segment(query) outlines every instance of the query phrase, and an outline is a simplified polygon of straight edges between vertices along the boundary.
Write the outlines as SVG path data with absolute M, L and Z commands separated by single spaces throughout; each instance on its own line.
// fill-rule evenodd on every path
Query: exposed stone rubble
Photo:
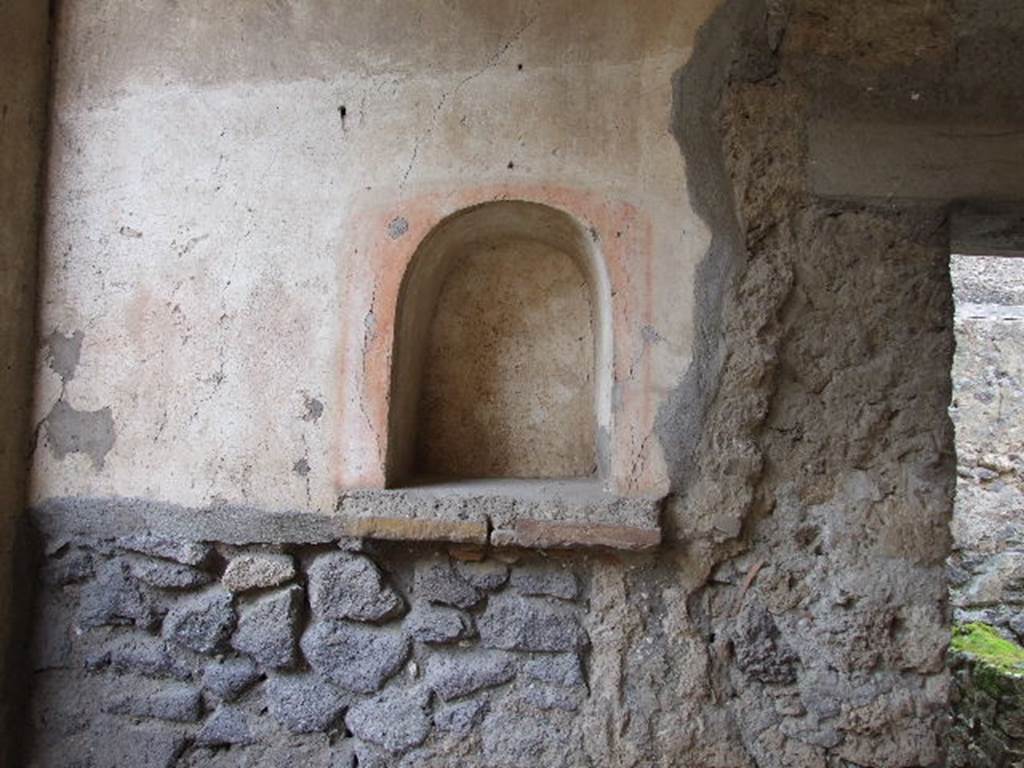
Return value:
M 496 764 L 499 742 L 485 743 L 485 719 L 499 707 L 520 717 L 537 715 L 521 738 L 530 751 L 561 727 L 552 718 L 568 717 L 586 705 L 586 582 L 570 563 L 553 564 L 531 555 L 461 562 L 428 548 L 370 557 L 362 546 L 293 548 L 288 552 L 236 551 L 217 559 L 206 544 L 158 546 L 145 537 L 124 542 L 98 542 L 76 549 L 75 561 L 96 566 L 68 569 L 70 551 L 60 550 L 44 566 L 51 574 L 74 573 L 76 578 L 51 578 L 41 596 L 52 625 L 79 626 L 79 632 L 67 631 L 61 653 L 54 652 L 53 633 L 40 626 L 33 651 L 40 658 L 32 714 L 38 768 L 65 765 L 61 756 L 88 744 L 89 766 L 131 764 L 133 768 L 296 764 L 328 766 L 441 764 L 456 752 L 474 766 L 472 754 Z M 170 564 L 203 574 L 189 586 L 172 579 L 157 587 L 149 574 Z M 140 746 L 126 764 L 123 735 L 140 738 Z M 487 627 L 486 639 L 477 639 L 476 623 Z M 115 587 L 101 599 L 101 587 Z

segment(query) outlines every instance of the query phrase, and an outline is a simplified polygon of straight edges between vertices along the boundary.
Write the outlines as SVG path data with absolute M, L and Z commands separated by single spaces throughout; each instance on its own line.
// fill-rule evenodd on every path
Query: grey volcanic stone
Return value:
M 501 587 L 507 582 L 509 575 L 508 566 L 498 561 L 491 560 L 476 562 L 459 561 L 454 564 L 456 572 L 462 579 L 477 589 L 492 591 Z
M 60 586 L 80 582 L 92 577 L 94 570 L 94 561 L 92 553 L 87 550 L 76 548 L 71 548 L 61 556 L 49 558 L 41 570 L 40 577 L 45 584 Z
M 236 620 L 231 594 L 218 587 L 213 587 L 201 594 L 179 603 L 166 616 L 163 627 L 163 634 L 165 638 L 199 653 L 210 654 L 223 650 L 234 628 Z
M 260 552 L 238 554 L 231 558 L 226 567 L 221 581 L 227 589 L 234 593 L 277 586 L 295 577 L 294 561 L 291 555 Z
M 196 566 L 201 565 L 209 559 L 213 552 L 212 546 L 206 543 L 177 541 L 147 534 L 139 534 L 118 539 L 117 544 L 124 549 L 152 556 L 172 560 L 182 564 Z
M 384 693 L 379 696 L 355 705 L 348 711 L 345 720 L 347 728 L 358 738 L 379 746 L 394 754 L 400 753 L 423 743 L 430 734 L 432 723 L 427 710 L 429 702 L 429 689 L 418 689 Z
M 409 639 L 397 628 L 382 628 L 341 621 L 316 622 L 303 636 L 301 646 L 312 667 L 330 681 L 348 690 L 361 693 L 374 693 L 382 688 L 385 681 L 399 670 L 408 656 L 410 649 Z
M 383 584 L 382 574 L 374 563 L 363 555 L 339 551 L 318 555 L 308 568 L 310 601 L 314 615 L 322 619 L 343 619 L 348 618 L 363 621 L 380 621 L 400 614 L 404 608 L 403 600 L 393 589 Z
M 295 675 L 273 675 L 268 679 L 265 689 L 270 713 L 290 731 L 298 733 L 309 733 L 327 730 L 334 724 L 351 703 L 352 698 L 310 673 Z
M 191 677 L 191 671 L 188 666 L 174 657 L 163 639 L 146 634 L 133 633 L 116 637 L 108 643 L 101 653 L 86 656 L 86 667 L 93 669 L 110 666 L 116 672 L 138 674 L 152 678 L 170 678 L 184 681 Z
M 579 590 L 578 582 L 574 573 L 558 563 L 551 563 L 546 562 L 526 565 L 513 570 L 510 583 L 520 593 L 526 595 L 550 596 L 571 601 L 577 597 Z
M 558 709 L 571 712 L 576 711 L 581 703 L 582 696 L 579 688 L 569 688 L 533 683 L 526 687 L 523 697 L 531 704 L 542 710 Z
M 80 624 L 87 628 L 111 625 L 135 625 L 145 629 L 153 628 L 159 621 L 158 611 L 151 597 L 126 571 L 128 566 L 115 559 L 106 563 L 99 569 L 96 579 L 83 587 L 80 599 L 78 618 Z
M 426 682 L 443 700 L 447 701 L 461 697 L 481 689 L 501 685 L 510 681 L 516 676 L 516 666 L 513 658 L 506 653 L 475 650 L 467 652 L 431 656 L 427 661 Z
M 230 705 L 222 705 L 209 717 L 195 737 L 196 743 L 203 746 L 246 745 L 254 742 L 252 730 L 249 723 L 249 715 L 239 707 Z
M 502 593 L 491 598 L 484 613 L 477 621 L 482 646 L 486 647 L 525 651 L 577 651 L 587 646 L 587 637 L 572 606 L 521 597 L 513 594 Z
M 788 684 L 796 681 L 796 664 L 799 658 L 784 642 L 776 624 L 770 613 L 762 606 L 753 604 L 741 613 L 737 619 L 733 642 L 737 666 L 749 677 L 764 683 L 775 684 Z
M 131 573 L 138 580 L 155 587 L 163 589 L 189 589 L 205 585 L 213 579 L 209 574 L 191 566 L 160 559 L 134 555 L 125 558 Z
M 202 680 L 204 688 L 224 701 L 232 701 L 237 698 L 259 680 L 260 674 L 254 662 L 247 658 L 234 658 L 221 661 L 212 661 L 204 668 Z
M 471 617 L 463 611 L 451 607 L 434 605 L 427 603 L 418 603 L 406 619 L 406 628 L 414 639 L 421 642 L 437 644 L 448 643 L 473 636 L 475 632 Z
M 470 608 L 478 604 L 482 598 L 482 592 L 465 581 L 456 573 L 449 560 L 445 558 L 436 557 L 418 561 L 415 566 L 414 577 L 414 592 L 417 598 L 452 605 L 461 608 Z
M 298 625 L 303 599 L 303 589 L 297 585 L 260 598 L 240 609 L 239 621 L 231 642 L 235 649 L 250 656 L 265 668 L 285 669 L 293 667 L 297 661 L 297 645 Z
M 137 687 L 120 697 L 114 699 L 106 704 L 105 709 L 109 713 L 182 722 L 196 722 L 202 717 L 202 701 L 199 689 L 189 685 L 175 683 L 158 687 Z
M 489 710 L 489 703 L 484 700 L 468 700 L 447 705 L 441 708 L 434 716 L 435 727 L 439 730 L 446 731 L 459 738 L 464 737 L 475 727 L 481 723 Z
M 577 654 L 573 653 L 564 654 L 546 654 L 533 657 L 527 660 L 523 666 L 523 673 L 528 677 L 541 681 L 563 686 L 581 685 L 584 681 L 581 660 Z

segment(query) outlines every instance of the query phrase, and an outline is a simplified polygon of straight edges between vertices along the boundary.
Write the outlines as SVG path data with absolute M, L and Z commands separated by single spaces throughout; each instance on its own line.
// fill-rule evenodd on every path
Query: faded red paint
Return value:
M 357 350 L 341 349 L 338 354 L 339 410 L 332 476 L 342 489 L 386 487 L 385 465 L 395 328 L 402 280 L 421 242 L 443 220 L 462 209 L 493 201 L 514 200 L 539 203 L 561 210 L 598 233 L 598 249 L 606 265 L 611 290 L 613 383 L 622 393 L 612 419 L 612 481 L 622 493 L 660 492 L 658 479 L 647 475 L 646 442 L 653 429 L 651 362 L 642 337 L 642 328 L 653 322 L 653 228 L 642 211 L 626 202 L 610 200 L 593 193 L 554 185 L 516 185 L 504 184 L 426 194 L 382 203 L 369 203 L 354 212 L 348 229 L 357 236 L 354 252 L 339 277 L 342 281 L 343 313 L 347 327 L 342 334 L 342 344 L 357 344 Z M 389 223 L 400 217 L 405 219 L 409 228 L 398 238 L 389 233 Z M 372 334 L 364 329 L 372 311 Z M 368 453 L 373 460 L 361 460 Z

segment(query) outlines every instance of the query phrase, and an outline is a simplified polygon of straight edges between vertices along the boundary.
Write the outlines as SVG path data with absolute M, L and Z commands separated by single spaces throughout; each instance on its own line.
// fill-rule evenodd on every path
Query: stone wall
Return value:
M 1024 429 L 1024 306 L 1020 305 L 1019 287 L 1024 279 L 1024 262 L 1010 258 L 953 256 L 953 276 L 957 303 L 956 326 L 957 349 L 953 367 L 954 396 L 951 411 L 955 426 L 958 464 L 957 493 L 953 524 L 954 550 L 950 560 L 950 576 L 957 621 L 984 621 L 1020 640 L 1024 639 Z
M 602 64 L 539 71 L 537 85 L 573 81 L 592 107 L 566 120 L 564 89 L 518 112 L 542 118 L 535 136 L 572 136 L 573 157 L 599 158 L 572 178 L 606 195 L 624 177 L 656 180 L 646 191 L 680 234 L 679 251 L 704 259 L 657 285 L 658 334 L 646 334 L 665 377 L 652 418 L 672 485 L 663 514 L 664 546 L 648 555 L 575 551 L 561 560 L 578 580 L 579 600 L 524 594 L 541 554 L 520 552 L 505 586 L 463 613 L 434 609 L 417 567 L 431 552 L 389 544 L 370 554 L 396 598 L 338 546 L 306 539 L 311 509 L 328 518 L 338 497 L 326 466 L 296 476 L 295 459 L 322 460 L 330 451 L 321 428 L 342 403 L 303 389 L 296 350 L 320 349 L 315 369 L 327 379 L 337 337 L 317 331 L 336 295 L 321 295 L 316 270 L 339 249 L 309 218 L 309 186 L 288 183 L 332 164 L 314 136 L 287 145 L 294 166 L 286 173 L 263 144 L 246 143 L 245 164 L 218 159 L 223 104 L 232 104 L 232 136 L 265 136 L 282 99 L 297 113 L 315 103 L 321 131 L 331 89 L 321 82 L 267 82 L 331 60 L 310 15 L 282 15 L 274 27 L 238 14 L 198 18 L 191 43 L 225 29 L 246 40 L 310 40 L 300 51 L 202 62 L 179 54 L 153 19 L 98 14 L 75 17 L 81 39 L 119 42 L 117 60 L 89 59 L 104 75 L 66 90 L 69 128 L 53 164 L 67 161 L 50 255 L 61 276 L 48 298 L 46 333 L 59 342 L 84 329 L 79 368 L 40 365 L 41 417 L 59 433 L 75 413 L 116 422 L 115 442 L 42 444 L 36 454 L 36 519 L 46 531 L 46 503 L 61 501 L 67 535 L 48 538 L 46 574 L 90 551 L 94 577 L 46 591 L 58 607 L 37 611 L 38 646 L 66 666 L 36 673 L 37 765 L 108 763 L 81 750 L 47 751 L 55 743 L 114 746 L 140 727 L 162 735 L 149 762 L 216 760 L 235 766 L 304 744 L 323 760 L 348 760 L 345 744 L 363 743 L 361 764 L 759 768 L 931 767 L 944 764 L 949 715 L 947 558 L 955 476 L 953 433 L 948 414 L 953 343 L 947 189 L 874 187 L 862 178 L 849 195 L 835 178 L 824 193 L 810 184 L 816 144 L 808 140 L 815 121 L 869 120 L 898 137 L 905 126 L 1020 121 L 1024 48 L 1005 40 L 1006 29 L 1024 29 L 1024 11 L 1017 3 L 801 0 L 728 2 L 655 4 L 664 15 L 636 13 L 635 3 L 547 4 L 547 12 L 585 25 L 558 38 L 541 22 L 481 53 L 447 46 L 445 106 L 466 104 L 467 120 L 505 113 L 478 95 L 504 93 L 492 57 L 517 76 L 503 54 L 521 41 L 544 63 L 574 61 L 583 40 L 604 39 Z M 356 169 L 401 179 L 407 162 L 393 162 L 395 141 L 419 158 L 412 179 L 436 180 L 451 158 L 489 159 L 477 142 L 513 147 L 525 131 L 461 133 L 460 113 L 438 123 L 408 75 L 441 66 L 418 47 L 407 70 L 355 91 L 389 115 L 390 98 L 417 105 L 422 117 L 369 125 L 388 142 L 348 156 Z M 231 550 L 215 545 L 206 577 L 163 561 L 169 552 L 122 540 L 151 522 L 181 531 L 191 519 L 233 528 L 243 545 L 278 545 L 290 556 L 305 597 L 283 584 L 253 599 L 226 593 Z M 286 626 L 298 612 L 298 649 L 264 633 L 224 656 L 268 675 L 218 714 L 220 695 L 201 691 L 211 648 L 238 637 L 248 613 L 265 610 Z M 339 702 L 335 736 L 290 734 L 267 697 L 290 689 L 272 669 L 281 647 L 325 685 L 320 694 L 294 693 L 278 711 L 312 712 L 302 701 Z M 359 610 L 379 611 L 380 623 L 316 618 L 318 564 L 329 552 L 358 568 L 372 586 Z M 197 197 L 165 207 L 180 171 L 109 139 L 119 169 L 85 137 L 155 136 L 167 143 L 198 136 Z M 478 635 L 464 648 L 403 640 L 426 612 L 472 620 Z M 358 654 L 340 671 L 320 649 L 359 647 L 354 636 L 372 636 L 392 648 L 379 690 L 351 691 L 372 675 Z M 323 257 L 286 287 L 266 282 L 300 247 L 277 240 L 284 219 Z M 458 29 L 470 35 L 530 6 L 511 2 L 472 6 Z M 211 242 L 191 225 L 225 184 L 239 183 Z M 445 701 L 439 674 L 510 681 Z M 669 125 L 685 163 L 686 178 L 646 173 L 661 161 Z M 145 582 L 169 570 L 209 582 L 178 598 Z M 572 653 L 584 643 L 582 684 L 553 674 L 551 653 Z M 198 293 L 189 287 L 189 274 L 210 275 L 198 255 L 219 242 L 230 252 Z M 263 741 L 228 748 L 203 745 L 242 728 Z M 536 137 L 526 143 L 549 160 L 531 167 L 560 176 L 560 163 Z M 62 248 L 81 243 L 102 263 L 62 261 Z M 244 326 L 280 342 L 284 356 L 235 332 Z M 169 725 L 153 703 L 175 704 L 192 724 Z M 129 624 L 60 633 L 64 623 L 119 620 Z M 148 682 L 152 670 L 176 670 L 182 681 Z M 93 312 L 123 288 L 112 319 Z M 630 126 L 584 139 L 576 127 Z M 642 39 L 658 54 L 646 62 L 633 59 Z M 112 533 L 98 537 L 83 520 L 105 520 Z M 396 126 L 432 126 L 419 142 Z M 495 653 L 497 670 L 463 656 Z M 651 133 L 657 151 L 632 153 Z M 246 194 L 273 216 L 251 215 Z M 386 620 L 399 598 L 409 613 Z M 261 523 L 246 540 L 246 518 Z M 512 554 L 495 548 L 486 563 Z
M 142 766 L 302 766 L 446 765 L 481 754 L 486 765 L 576 765 L 581 746 L 571 721 L 589 706 L 587 608 L 591 587 L 577 564 L 562 558 L 503 552 L 485 559 L 483 551 L 412 549 L 347 540 L 317 547 L 231 547 L 143 536 L 101 541 L 54 542 L 42 570 L 41 623 L 32 654 L 37 683 L 31 709 L 35 765 Z

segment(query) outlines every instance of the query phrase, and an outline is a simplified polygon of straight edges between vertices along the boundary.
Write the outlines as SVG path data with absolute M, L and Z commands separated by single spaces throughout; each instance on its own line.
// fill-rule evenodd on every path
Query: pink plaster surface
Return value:
M 642 335 L 643 327 L 653 325 L 654 260 L 652 227 L 648 218 L 634 206 L 580 190 L 548 185 L 492 185 L 453 191 L 431 193 L 382 203 L 370 203 L 352 212 L 351 230 L 359 233 L 340 273 L 344 325 L 337 367 L 339 394 L 332 472 L 339 490 L 384 489 L 391 373 L 398 303 L 402 280 L 421 241 L 447 217 L 460 210 L 490 201 L 519 200 L 544 204 L 567 213 L 596 234 L 598 249 L 605 263 L 611 287 L 613 391 L 610 490 L 622 495 L 661 495 L 668 487 L 653 429 L 658 404 L 653 385 L 651 356 Z M 389 223 L 400 217 L 408 223 L 408 230 L 396 238 L 389 233 Z

